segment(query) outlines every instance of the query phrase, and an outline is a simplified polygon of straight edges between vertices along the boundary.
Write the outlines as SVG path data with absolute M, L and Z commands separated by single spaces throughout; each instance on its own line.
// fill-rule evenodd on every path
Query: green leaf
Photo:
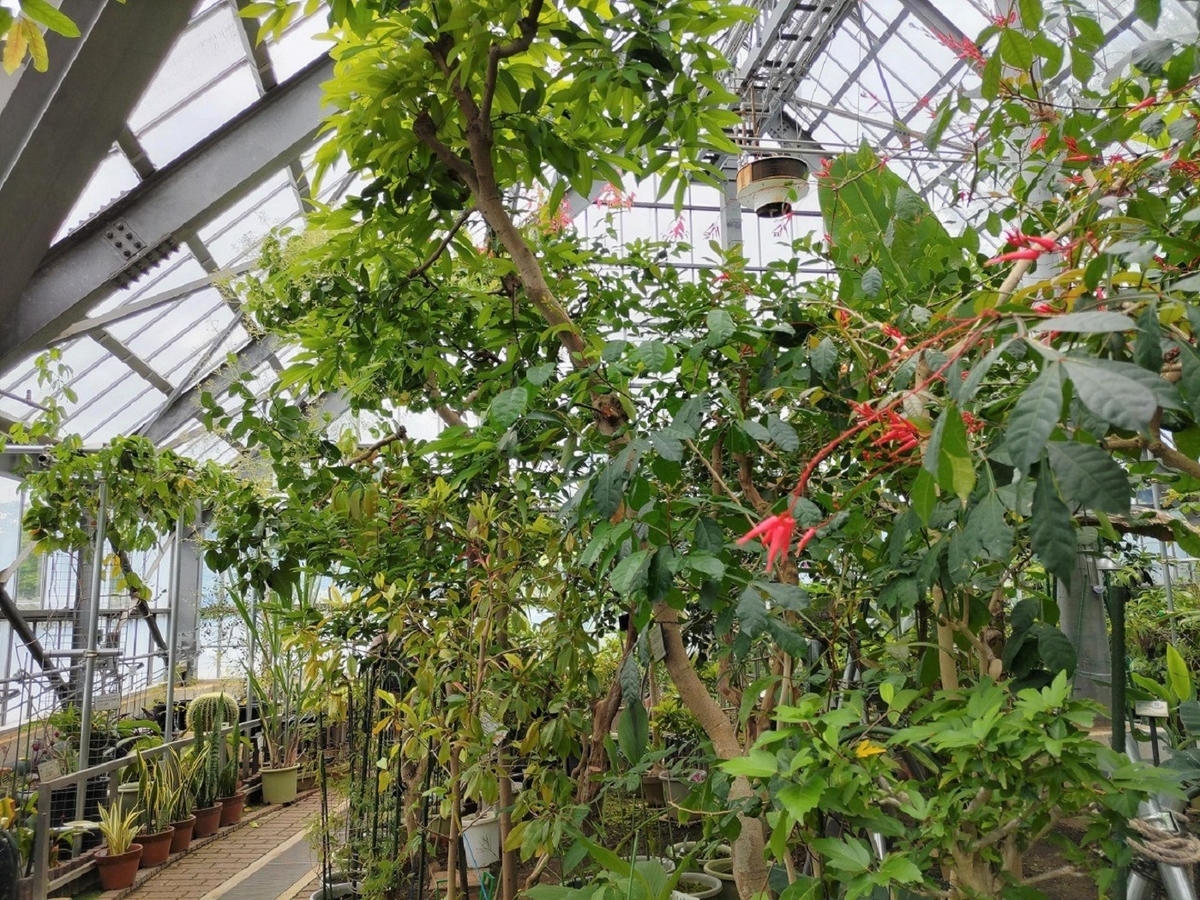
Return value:
M 1119 428 L 1131 431 L 1140 431 L 1148 425 L 1158 407 L 1155 395 L 1146 387 L 1132 379 L 1109 372 L 1083 361 L 1066 358 L 1063 363 L 1081 402 L 1091 411 L 1105 421 Z
M 991 491 L 972 510 L 968 519 L 967 529 L 975 538 L 981 550 L 991 559 L 1002 562 L 1008 562 L 1013 543 L 1013 531 L 1006 521 L 1004 507 L 995 491 Z
M 1181 364 L 1181 379 L 1178 386 L 1194 420 L 1200 423 L 1200 356 L 1191 345 L 1183 341 L 1177 341 L 1174 345 L 1178 348 Z
M 986 61 L 981 77 L 981 89 L 984 99 L 995 100 L 998 96 L 1002 71 L 1001 54 L 995 53 Z
M 1131 331 L 1138 327 L 1134 320 L 1120 313 L 1104 311 L 1087 311 L 1068 313 L 1051 317 L 1040 321 L 1029 330 L 1033 332 L 1093 333 L 1109 333 Z
M 1064 441 L 1052 441 L 1046 447 L 1050 463 L 1058 483 L 1065 497 L 1083 507 L 1118 515 L 1128 514 L 1133 493 L 1125 470 L 1105 451 L 1094 445 Z
M 924 526 L 928 526 L 937 501 L 936 484 L 935 479 L 927 469 L 921 468 L 915 477 L 911 491 L 911 501 L 913 509 Z
M 622 752 L 630 763 L 636 765 L 645 754 L 649 741 L 649 731 L 648 714 L 639 696 L 636 701 L 629 703 L 622 712 L 617 730 L 618 736 L 618 744 Z
M 956 405 L 950 404 L 943 413 L 942 418 L 946 420 L 939 448 L 938 480 L 941 488 L 952 491 L 964 505 L 975 485 L 976 477 L 973 462 L 962 417 Z
M 775 414 L 771 414 L 768 418 L 768 431 L 773 442 L 781 449 L 787 452 L 793 452 L 799 449 L 800 441 L 793 427 Z
M 68 17 L 45 0 L 21 0 L 20 5 L 22 11 L 32 19 L 44 25 L 50 30 L 68 38 L 77 38 L 81 35 L 78 26 Z
M 1132 50 L 1131 57 L 1132 63 L 1145 74 L 1153 76 L 1160 76 L 1164 74 L 1166 65 L 1174 54 L 1177 45 L 1174 41 L 1167 39 L 1156 39 L 1143 42 Z
M 1161 0 L 1135 0 L 1134 11 L 1136 17 L 1149 25 L 1152 29 L 1157 27 L 1161 11 Z
M 620 597 L 627 597 L 645 584 L 647 572 L 652 551 L 645 549 L 634 552 L 620 561 L 611 572 L 609 578 L 610 586 Z
M 1076 562 L 1077 538 L 1071 514 L 1059 495 L 1049 465 L 1039 467 L 1029 523 L 1031 545 L 1047 570 L 1068 586 L 1072 580 Z
M 1022 27 L 1030 32 L 1036 32 L 1040 27 L 1044 14 L 1041 0 L 1019 0 L 1018 5 Z
M 528 394 L 525 388 L 519 387 L 507 390 L 499 394 L 492 400 L 489 410 L 489 420 L 495 423 L 498 427 L 507 428 L 516 422 L 525 412 L 528 401 Z
M 821 377 L 827 377 L 836 367 L 838 356 L 838 352 L 835 344 L 829 337 L 825 337 L 809 353 L 809 361 L 814 371 Z
M 739 597 L 736 609 L 736 615 L 742 629 L 751 637 L 756 637 L 767 628 L 768 611 L 762 594 L 751 585 L 744 589 Z
M 836 871 L 850 875 L 856 875 L 865 872 L 870 868 L 872 859 L 870 851 L 864 843 L 856 838 L 848 837 L 843 839 L 831 838 L 820 838 L 810 841 L 810 847 L 827 860 L 829 866 Z
M 1189 736 L 1194 737 L 1200 737 L 1200 701 L 1190 700 L 1179 704 L 1178 713 L 1180 719 Z
M 972 399 L 990 369 L 1011 344 L 1011 339 L 996 346 L 985 355 L 982 360 L 973 367 L 959 390 L 958 398 L 960 403 L 965 404 Z
M 1167 685 L 1176 701 L 1183 701 L 1192 699 L 1192 683 L 1187 664 L 1183 657 L 1171 642 L 1167 642 L 1166 657 Z
M 1062 631 L 1053 626 L 1042 624 L 1037 627 L 1038 653 L 1045 668 L 1052 673 L 1064 672 L 1069 676 L 1073 676 L 1077 663 L 1076 652 L 1070 641 Z
M 637 357 L 647 370 L 655 372 L 665 371 L 669 355 L 667 345 L 659 340 L 650 340 L 639 345 L 637 352 Z
M 623 454 L 607 464 L 597 477 L 592 488 L 591 497 L 596 506 L 596 513 L 600 518 L 609 519 L 620 509 L 623 498 L 626 476 L 627 457 Z
M 1063 374 L 1061 364 L 1051 363 L 1046 366 L 1038 377 L 1021 395 L 1010 414 L 1005 443 L 1006 448 L 1019 471 L 1027 473 L 1040 456 L 1061 415 Z
M 739 423 L 742 430 L 753 439 L 761 443 L 766 443 L 770 442 L 772 438 L 770 430 L 759 422 L 751 419 L 746 419 Z
M 861 281 L 862 289 L 865 296 L 872 299 L 878 296 L 883 286 L 883 277 L 878 267 L 872 266 L 863 273 Z
M 803 822 L 808 814 L 816 808 L 824 791 L 824 786 L 820 778 L 814 778 L 803 784 L 791 784 L 780 790 L 776 796 L 779 802 L 791 817 L 798 822 Z
M 1033 50 L 1029 38 L 1014 28 L 1005 28 L 1001 30 L 999 44 L 1000 55 L 1007 64 L 1021 70 L 1027 70 L 1032 66 L 1033 58 Z
M 726 570 L 725 564 L 720 559 L 704 553 L 694 552 L 684 557 L 684 566 L 690 570 L 697 572 L 711 579 L 718 580 L 724 577 Z
M 1138 320 L 1138 331 L 1135 343 L 1134 356 L 1137 365 L 1157 375 L 1160 373 L 1163 361 L 1162 344 L 1163 337 L 1158 315 L 1157 302 L 1151 301 Z
M 735 324 L 729 313 L 721 308 L 709 312 L 706 319 L 709 335 L 709 343 L 713 345 L 723 344 L 733 333 L 735 329 Z
M 800 586 L 771 581 L 754 581 L 754 586 L 761 591 L 765 592 L 777 605 L 794 612 L 801 612 L 809 606 L 809 596 Z
M 768 778 L 776 774 L 778 770 L 778 764 L 774 755 L 764 750 L 755 748 L 750 750 L 746 756 L 732 758 L 724 761 L 720 764 L 721 768 L 733 775 L 757 778 Z
M 554 363 L 544 363 L 532 367 L 527 370 L 526 375 L 527 380 L 536 386 L 541 386 L 556 374 L 557 368 Z

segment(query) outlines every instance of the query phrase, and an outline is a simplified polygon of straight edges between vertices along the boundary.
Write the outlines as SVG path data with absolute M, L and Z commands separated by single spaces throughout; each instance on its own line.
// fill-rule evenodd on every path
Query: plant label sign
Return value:
M 1135 704 L 1135 715 L 1146 718 L 1160 718 L 1164 719 L 1169 717 L 1169 708 L 1167 702 L 1162 700 L 1151 700 L 1149 701 L 1137 701 Z
M 96 711 L 116 711 L 120 709 L 121 701 L 121 694 L 118 692 L 106 692 L 95 695 L 93 699 L 93 709 Z
M 650 655 L 656 662 L 665 659 L 666 653 L 660 625 L 656 623 L 652 623 L 647 632 Z

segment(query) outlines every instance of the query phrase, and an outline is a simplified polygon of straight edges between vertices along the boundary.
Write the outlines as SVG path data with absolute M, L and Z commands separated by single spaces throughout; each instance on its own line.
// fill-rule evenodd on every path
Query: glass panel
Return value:
M 99 303 L 90 311 L 89 315 L 98 315 L 108 312 L 134 300 L 154 295 L 205 276 L 206 272 L 186 249 L 181 249 L 172 254 L 167 263 L 126 288 L 115 291 L 111 296 Z
M 289 27 L 279 42 L 272 40 L 268 42 L 268 52 L 278 79 L 282 81 L 292 76 L 322 54 L 327 52 L 332 45 L 329 41 L 318 38 L 328 28 L 324 9 L 317 13 L 301 20 Z
M 128 121 L 130 128 L 139 134 L 159 118 L 185 101 L 192 92 L 234 66 L 246 60 L 238 23 L 229 5 L 221 2 L 206 13 L 197 16 L 174 45 Z
M 259 94 L 248 64 L 243 64 L 151 127 L 138 135 L 149 159 L 158 167 L 162 167 L 211 134 L 258 99 Z
M 114 149 L 99 165 L 54 238 L 54 242 L 59 241 L 70 232 L 106 208 L 117 198 L 137 185 L 139 181 L 137 174 L 125 157 L 120 151 Z
M 198 232 L 217 264 L 225 266 L 252 252 L 270 230 L 300 213 L 298 198 L 289 175 L 282 172 L 274 176 L 227 212 Z

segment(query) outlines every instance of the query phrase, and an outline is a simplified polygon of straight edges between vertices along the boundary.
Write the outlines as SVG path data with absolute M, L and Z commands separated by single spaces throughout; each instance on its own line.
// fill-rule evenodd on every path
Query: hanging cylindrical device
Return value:
M 751 209 L 761 218 L 776 218 L 789 214 L 795 205 L 809 193 L 808 167 L 802 159 L 789 156 L 769 156 L 749 161 L 739 169 L 736 178 L 738 199 L 742 206 Z

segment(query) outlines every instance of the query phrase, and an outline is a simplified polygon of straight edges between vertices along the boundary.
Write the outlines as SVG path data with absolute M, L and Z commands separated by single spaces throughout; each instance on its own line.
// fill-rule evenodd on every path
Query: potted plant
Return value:
M 164 777 L 168 794 L 167 803 L 167 818 L 174 830 L 170 850 L 172 854 L 184 852 L 190 847 L 195 825 L 193 785 L 196 770 L 203 762 L 202 757 L 188 754 L 182 756 L 170 747 L 160 767 Z
M 219 726 L 213 733 L 216 744 L 224 746 L 224 757 L 220 766 L 217 783 L 219 798 L 221 805 L 220 826 L 224 827 L 240 822 L 244 809 L 246 793 L 241 787 L 241 768 L 243 747 L 246 742 L 241 733 L 240 725 L 235 719 L 233 730 L 222 740 Z
M 133 841 L 139 829 L 139 814 L 137 810 L 122 812 L 115 806 L 101 806 L 99 812 L 99 829 L 105 840 L 106 847 L 97 851 L 94 857 L 103 890 L 120 890 L 132 885 L 138 869 L 143 850 L 142 845 Z
M 301 720 L 318 688 L 318 679 L 306 676 L 304 661 L 307 657 L 296 643 L 300 636 L 290 633 L 288 607 L 282 594 L 271 593 L 271 602 L 254 607 L 246 603 L 243 597 L 235 593 L 233 600 L 247 629 L 259 660 L 258 670 L 249 672 L 251 685 L 258 707 L 269 764 L 261 768 L 263 801 L 267 803 L 288 803 L 296 798 L 299 767 L 298 758 L 302 734 Z
M 184 769 L 189 775 L 189 793 L 192 800 L 192 809 L 196 820 L 193 827 L 193 838 L 208 837 L 219 829 L 222 805 L 219 798 L 220 746 L 215 733 L 195 733 L 194 743 L 184 755 Z
M 171 799 L 169 786 L 158 760 L 148 760 L 139 747 L 137 751 L 138 787 L 137 795 L 138 799 L 137 808 L 141 828 L 135 839 L 144 848 L 139 862 L 142 868 L 149 868 L 163 864 L 169 856 L 174 828 L 169 824 Z

